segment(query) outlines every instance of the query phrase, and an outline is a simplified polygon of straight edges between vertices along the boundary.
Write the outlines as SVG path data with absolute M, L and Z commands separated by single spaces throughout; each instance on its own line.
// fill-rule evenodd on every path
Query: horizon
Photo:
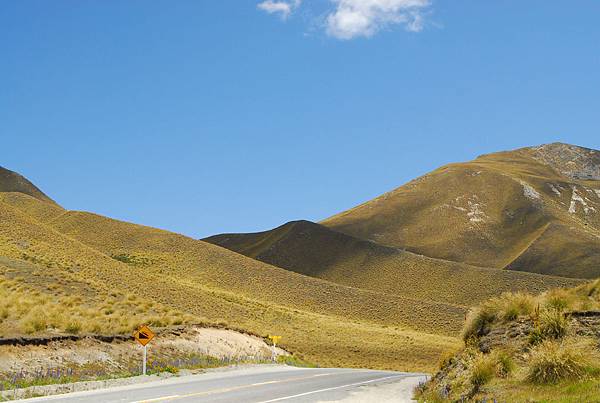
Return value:
M 0 31 L 7 40 L 0 44 L 4 60 L 0 67 L 4 91 L 0 98 L 0 129 L 6 150 L 0 165 L 22 175 L 66 209 L 85 211 L 200 238 L 221 233 L 259 232 L 299 219 L 317 222 L 380 195 L 447 163 L 472 160 L 478 155 L 559 141 L 598 150 L 600 62 L 597 49 L 600 32 L 595 20 L 600 4 L 586 0 L 571 8 L 568 2 L 488 4 L 424 1 L 410 11 L 377 9 L 365 25 L 348 25 L 344 10 L 331 1 L 268 1 L 201 3 L 183 1 L 174 6 L 162 1 L 150 3 L 135 1 L 119 4 L 25 1 L 0 4 Z
M 346 210 L 341 210 L 331 215 L 315 221 L 302 218 L 295 219 L 286 221 L 269 228 L 260 229 L 255 231 L 249 231 L 245 233 L 252 233 L 265 232 L 285 225 L 290 223 L 303 221 L 317 223 L 321 221 L 343 212 Z M 551 144 L 561 144 L 578 147 L 600 152 L 600 150 L 593 148 L 580 145 L 561 142 L 554 142 L 552 143 L 548 143 L 532 145 L 525 147 L 536 147 Z M 218 232 L 197 238 L 187 234 L 180 233 L 181 235 L 185 235 L 200 240 L 209 237 L 217 235 L 236 234 L 240 234 L 245 232 Z M 35 181 L 25 177 L 28 180 L 43 193 L 59 205 L 63 205 L 50 194 L 43 189 L 36 185 Z M 521 147 L 514 149 L 492 151 L 488 153 L 480 154 L 467 161 L 473 160 L 487 154 L 493 154 L 498 152 L 513 151 L 523 147 Z M 383 190 L 376 197 L 383 195 L 383 194 L 398 188 L 419 177 L 415 177 L 404 183 L 400 184 L 393 189 Z M 150 226 L 144 223 L 122 220 L 114 217 L 106 216 L 110 218 L 139 225 Z M 97 214 L 97 212 L 91 211 L 84 209 L 70 210 L 72 211 L 79 211 Z M 22 174 L 7 167 L 0 165 L 0 167 L 16 173 L 22 176 Z M 167 228 L 161 228 L 155 227 L 155 228 L 172 232 L 176 232 L 177 231 L 172 231 Z M 368 199 L 356 204 L 357 206 L 372 199 Z M 455 163 L 468 162 L 466 161 L 454 161 L 447 164 Z

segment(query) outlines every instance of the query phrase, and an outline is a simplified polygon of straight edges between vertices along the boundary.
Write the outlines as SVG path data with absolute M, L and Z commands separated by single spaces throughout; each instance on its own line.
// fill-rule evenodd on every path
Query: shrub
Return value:
M 559 311 L 563 311 L 570 307 L 572 303 L 573 297 L 567 290 L 561 289 L 556 289 L 548 292 L 545 297 L 545 304 L 548 308 Z
M 545 384 L 554 383 L 568 379 L 580 379 L 584 378 L 587 372 L 593 370 L 595 365 L 594 358 L 598 359 L 598 353 L 592 342 L 586 341 L 563 340 L 562 342 L 554 340 L 547 340 L 533 349 L 530 356 L 527 375 L 527 380 L 533 383 Z
M 534 345 L 535 345 L 539 344 L 545 340 L 545 337 L 539 327 L 537 327 L 533 329 L 533 330 L 529 335 L 528 340 L 529 344 Z
M 75 334 L 76 334 L 80 332 L 82 328 L 82 326 L 80 322 L 76 320 L 72 320 L 67 323 L 64 330 L 68 333 Z
M 518 316 L 529 315 L 534 311 L 535 303 L 534 297 L 528 294 L 522 293 L 504 293 L 500 299 L 501 307 L 500 307 L 503 320 L 508 321 L 515 320 Z
M 472 338 L 476 338 L 484 334 L 489 324 L 493 323 L 497 317 L 497 310 L 495 305 L 489 303 L 489 301 L 480 307 L 472 310 L 468 314 L 462 334 L 463 340 L 467 341 Z
M 168 366 L 163 367 L 161 372 L 167 372 L 173 374 L 178 374 L 180 369 L 174 366 L 168 365 Z
M 485 384 L 491 380 L 496 373 L 496 363 L 493 356 L 489 356 L 479 355 L 474 361 L 471 367 L 470 383 L 475 387 L 479 387 Z
M 507 352 L 503 351 L 497 351 L 493 353 L 493 357 L 495 361 L 496 367 L 496 376 L 501 378 L 505 378 L 513 372 L 515 365 L 511 356 Z
M 43 309 L 38 306 L 32 309 L 22 320 L 21 325 L 23 329 L 26 333 L 32 333 L 41 331 L 47 329 L 47 323 Z
M 453 349 L 454 350 L 447 350 L 443 352 L 440 356 L 438 363 L 439 369 L 443 369 L 454 362 L 457 351 Z
M 539 322 L 539 328 L 543 336 L 547 338 L 552 338 L 556 339 L 564 337 L 566 335 L 568 328 L 568 321 L 565 316 L 562 312 L 556 309 L 552 309 L 548 310 L 544 310 L 540 315 Z

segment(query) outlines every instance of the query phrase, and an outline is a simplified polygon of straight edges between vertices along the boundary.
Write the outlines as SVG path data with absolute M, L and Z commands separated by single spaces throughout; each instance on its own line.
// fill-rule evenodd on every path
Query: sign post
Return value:
M 147 345 L 144 345 L 143 348 L 143 367 L 142 371 L 143 375 L 146 375 L 147 371 Z
M 272 342 L 272 360 L 275 361 L 276 359 L 276 347 L 277 343 L 281 340 L 282 336 L 269 335 L 268 337 Z
M 143 346 L 143 359 L 142 372 L 145 376 L 147 372 L 147 345 L 155 336 L 154 332 L 146 325 L 142 325 L 135 331 L 133 335 L 136 340 Z

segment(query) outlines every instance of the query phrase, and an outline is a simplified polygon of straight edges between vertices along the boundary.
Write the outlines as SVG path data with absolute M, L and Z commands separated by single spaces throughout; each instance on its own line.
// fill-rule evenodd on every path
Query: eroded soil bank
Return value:
M 6 343 L 0 345 L 0 389 L 4 398 L 24 397 L 23 392 L 15 394 L 14 389 L 24 389 L 31 386 L 55 383 L 67 383 L 136 376 L 141 372 L 142 348 L 137 342 L 127 337 L 83 336 L 81 337 L 62 337 L 13 340 L 10 344 Z M 161 329 L 154 340 L 148 345 L 148 373 L 170 372 L 175 373 L 182 369 L 198 369 L 248 363 L 264 363 L 273 361 L 273 348 L 259 337 L 226 329 L 193 327 Z M 275 357 L 289 355 L 285 350 L 275 348 Z

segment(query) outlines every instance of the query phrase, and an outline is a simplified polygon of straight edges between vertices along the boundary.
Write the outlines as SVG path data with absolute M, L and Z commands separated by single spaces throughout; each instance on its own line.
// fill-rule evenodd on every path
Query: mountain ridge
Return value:
M 600 181 L 574 179 L 560 173 L 555 167 L 541 162 L 531 154 L 536 152 L 532 147 L 517 150 L 485 154 L 469 162 L 448 164 L 370 201 L 321 221 L 326 227 L 363 239 L 369 239 L 386 246 L 401 248 L 426 256 L 486 267 L 507 268 L 514 270 L 529 271 L 572 277 L 582 277 L 579 263 L 580 255 L 569 256 L 570 252 L 563 247 L 573 238 L 581 239 L 586 246 L 586 271 L 583 275 L 587 278 L 599 277 L 600 257 L 600 190 Z M 555 245 L 558 266 L 549 267 L 527 259 L 529 266 L 524 266 L 518 257 L 528 251 L 524 249 L 547 223 L 559 224 L 564 231 L 554 233 L 546 241 L 550 246 Z M 557 152 L 562 146 L 552 145 L 551 149 Z
M 55 204 L 57 204 L 45 194 L 31 182 L 20 174 L 0 166 L 0 192 L 13 192 L 22 193 L 43 201 Z

